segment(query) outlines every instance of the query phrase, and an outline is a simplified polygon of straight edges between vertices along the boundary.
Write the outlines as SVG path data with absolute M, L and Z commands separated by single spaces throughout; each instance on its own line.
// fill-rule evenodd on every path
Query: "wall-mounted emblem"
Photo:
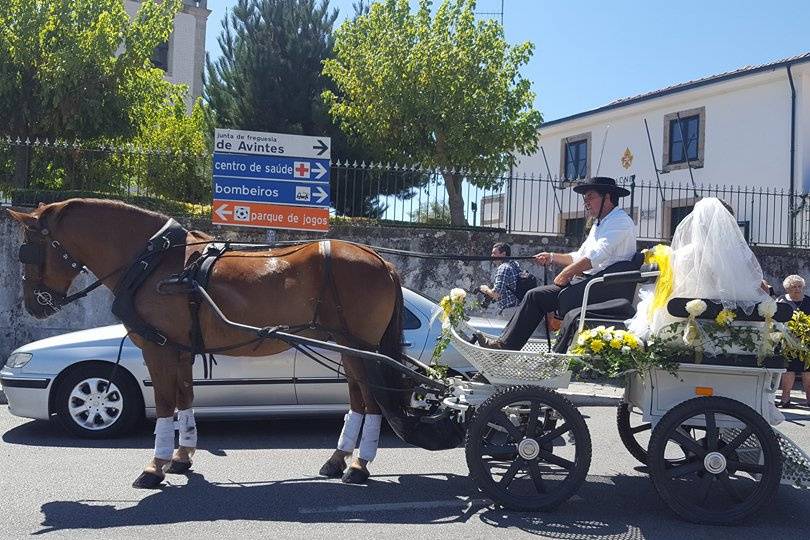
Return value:
M 632 166 L 633 159 L 634 157 L 628 146 L 621 157 L 620 161 L 623 168 L 628 169 Z

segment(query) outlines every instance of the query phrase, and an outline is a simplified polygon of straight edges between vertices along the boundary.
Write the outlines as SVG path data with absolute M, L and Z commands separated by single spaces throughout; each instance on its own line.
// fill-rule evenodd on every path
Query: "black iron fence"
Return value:
M 577 240 L 588 231 L 581 198 L 570 189 L 570 184 L 538 174 L 482 174 L 464 170 L 441 170 L 390 163 L 372 163 L 335 159 L 330 172 L 332 215 L 371 218 L 383 224 L 418 224 L 441 227 L 493 227 L 516 233 L 564 236 Z M 4 139 L 0 139 L 0 200 L 6 203 L 30 204 L 73 196 L 101 196 L 119 198 L 176 215 L 210 215 L 212 158 L 208 153 L 197 154 L 136 147 L 132 145 L 86 145 L 79 142 Z M 675 228 L 700 197 L 720 197 L 733 208 L 742 232 L 751 244 L 810 248 L 810 206 L 807 194 L 796 194 L 766 186 L 657 183 L 629 177 L 619 180 L 632 193 L 620 202 L 637 223 L 639 239 L 655 241 L 668 240 Z M 453 200 L 459 210 L 453 223 L 447 184 L 454 177 L 462 180 Z

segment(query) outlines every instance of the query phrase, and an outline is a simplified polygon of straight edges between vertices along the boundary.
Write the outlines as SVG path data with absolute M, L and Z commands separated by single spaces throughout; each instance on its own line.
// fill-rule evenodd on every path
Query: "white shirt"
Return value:
M 632 220 L 622 208 L 616 207 L 602 219 L 599 225 L 594 224 L 591 228 L 587 238 L 577 251 L 569 253 L 574 264 L 583 258 L 588 258 L 592 265 L 591 269 L 583 272 L 587 274 L 594 274 L 617 262 L 631 260 L 637 249 L 636 227 Z

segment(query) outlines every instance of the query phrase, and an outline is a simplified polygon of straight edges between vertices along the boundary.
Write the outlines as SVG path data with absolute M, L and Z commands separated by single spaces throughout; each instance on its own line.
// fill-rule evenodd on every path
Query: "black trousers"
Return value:
M 537 287 L 526 292 L 520 304 L 510 320 L 500 338 L 505 349 L 514 350 L 519 350 L 524 346 L 547 312 L 555 311 L 559 308 L 558 296 L 563 287 L 552 284 Z

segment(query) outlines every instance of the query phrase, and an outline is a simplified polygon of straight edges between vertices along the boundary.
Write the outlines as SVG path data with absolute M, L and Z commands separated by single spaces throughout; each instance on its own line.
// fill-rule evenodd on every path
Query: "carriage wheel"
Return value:
M 665 503 L 684 520 L 707 524 L 732 524 L 752 515 L 772 499 L 780 483 L 782 468 L 782 457 L 776 436 L 766 421 L 753 409 L 735 400 L 721 397 L 701 397 L 688 400 L 669 411 L 655 427 L 650 441 L 648 463 L 654 486 Z M 667 459 L 672 452 L 683 453 L 685 449 L 687 456 L 674 466 Z M 706 426 L 701 430 L 686 431 L 682 428 L 695 423 Z M 729 425 L 729 420 L 738 430 L 723 430 L 722 425 Z
M 620 438 L 630 454 L 643 464 L 647 466 L 649 440 L 652 424 L 641 421 L 641 415 L 634 412 L 631 404 L 621 403 L 617 410 L 617 425 Z M 680 452 L 670 452 L 666 459 L 668 467 L 676 466 L 688 459 L 689 454 L 688 449 L 682 447 Z M 699 438 L 697 434 L 701 430 L 705 432 L 705 428 L 697 427 L 681 426 L 680 430 L 690 437 Z
M 511 387 L 493 395 L 478 408 L 468 430 L 465 448 L 467 462 L 471 476 L 481 490 L 499 504 L 510 509 L 526 511 L 547 510 L 555 507 L 570 498 L 585 480 L 591 461 L 591 442 L 588 430 L 582 415 L 567 399 L 550 389 L 528 386 Z
M 631 455 L 643 464 L 647 465 L 647 445 L 644 436 L 649 434 L 651 427 L 650 423 L 639 422 L 640 418 L 632 413 L 632 405 L 622 402 L 618 407 L 616 416 L 618 432 L 622 442 Z

